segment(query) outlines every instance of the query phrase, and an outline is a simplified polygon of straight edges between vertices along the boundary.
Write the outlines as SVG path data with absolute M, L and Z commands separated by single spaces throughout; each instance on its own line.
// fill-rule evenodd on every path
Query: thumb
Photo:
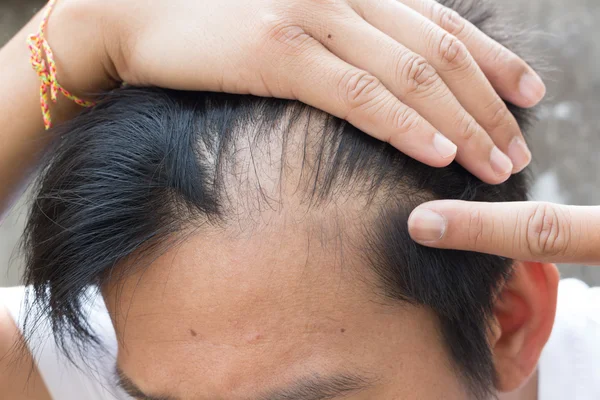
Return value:
M 410 234 L 415 241 L 425 246 L 482 252 L 525 261 L 566 262 L 600 265 L 600 207 L 563 206 L 549 203 L 530 202 L 484 203 L 444 200 L 426 203 L 418 207 L 412 212 L 408 222 Z

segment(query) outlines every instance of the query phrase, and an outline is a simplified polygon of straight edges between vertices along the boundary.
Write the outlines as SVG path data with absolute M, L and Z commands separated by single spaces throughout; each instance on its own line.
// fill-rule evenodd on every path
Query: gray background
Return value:
M 555 69 L 547 78 L 548 97 L 540 112 L 540 121 L 531 138 L 535 158 L 536 182 L 534 193 L 536 199 L 572 204 L 589 205 L 600 205 L 600 177 L 596 174 L 600 166 L 600 82 L 600 43 L 596 39 L 600 34 L 600 0 L 502 0 L 502 4 L 514 9 L 515 17 L 534 32 L 543 31 L 543 35 L 532 35 L 537 46 Z M 26 208 L 23 199 L 13 209 L 0 228 L 0 286 L 13 285 L 18 283 L 20 259 L 15 247 L 22 229 Z M 0 0 L 0 45 L 7 41 L 44 1 L 37 0 Z M 589 268 L 578 266 L 561 266 L 563 277 L 576 276 L 593 285 L 600 285 L 600 268 Z

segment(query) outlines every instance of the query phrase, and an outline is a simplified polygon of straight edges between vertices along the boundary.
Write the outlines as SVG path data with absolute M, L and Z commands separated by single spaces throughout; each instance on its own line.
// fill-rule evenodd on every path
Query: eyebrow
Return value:
M 317 374 L 311 376 L 305 377 L 286 387 L 269 392 L 265 395 L 258 398 L 260 400 L 329 400 L 337 398 L 361 391 L 366 389 L 372 385 L 370 380 L 362 376 L 351 374 L 341 374 L 328 377 L 324 377 Z
M 117 365 L 115 369 L 115 374 L 118 386 L 126 392 L 126 394 L 134 398 L 144 400 L 178 400 L 177 398 L 168 396 L 154 396 L 146 394 L 134 384 L 132 380 L 122 371 L 118 365 Z
M 353 374 L 341 374 L 328 377 L 322 377 L 321 375 L 315 374 L 315 375 L 304 377 L 285 387 L 271 391 L 258 397 L 257 400 L 331 400 L 367 389 L 372 385 L 372 381 L 362 376 Z M 178 400 L 178 398 L 169 396 L 158 396 L 146 394 L 134 384 L 130 378 L 117 366 L 115 371 L 118 386 L 122 388 L 129 396 L 142 400 Z

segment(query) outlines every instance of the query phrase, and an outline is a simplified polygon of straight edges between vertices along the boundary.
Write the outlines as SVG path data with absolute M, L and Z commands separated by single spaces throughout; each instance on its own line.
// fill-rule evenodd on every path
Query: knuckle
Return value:
M 529 253 L 536 257 L 544 258 L 564 255 L 568 247 L 570 231 L 567 222 L 562 217 L 555 206 L 548 204 L 541 204 L 536 206 L 533 213 L 526 223 L 525 236 L 525 244 Z
M 485 231 L 485 225 L 483 216 L 480 210 L 474 210 L 469 213 L 468 232 L 468 241 L 473 248 L 477 248 L 480 243 L 484 237 Z
M 489 63 L 497 65 L 500 68 L 505 64 L 508 59 L 508 51 L 503 47 L 499 45 L 490 46 L 490 47 L 486 54 L 484 55 L 484 59 L 488 60 Z
M 453 35 L 458 36 L 462 34 L 465 30 L 467 26 L 466 20 L 462 17 L 459 13 L 452 9 L 438 4 L 433 4 L 432 15 L 432 20 L 437 24 L 443 29 L 449 33 Z
M 472 141 L 478 137 L 481 131 L 479 126 L 473 118 L 468 114 L 466 110 L 461 109 L 460 114 L 458 119 L 459 121 L 458 128 L 460 140 L 465 141 Z
M 371 102 L 380 94 L 381 90 L 380 91 L 381 84 L 379 80 L 375 77 L 366 72 L 358 70 L 359 71 L 350 71 L 344 74 L 339 84 L 341 97 L 347 101 L 350 110 L 362 107 Z
M 437 72 L 423 57 L 413 54 L 408 54 L 410 55 L 398 59 L 399 66 L 396 70 L 398 71 L 397 81 L 399 82 L 399 86 L 404 87 L 404 94 L 409 95 L 419 93 L 427 92 L 436 86 L 439 81 L 439 76 Z
M 494 100 L 487 108 L 487 114 L 489 115 L 488 122 L 488 126 L 493 130 L 498 129 L 505 126 L 510 124 L 511 115 L 506 104 L 502 101 L 500 97 L 496 96 Z
M 293 23 L 290 19 L 273 14 L 266 14 L 262 16 L 261 26 L 264 33 L 260 35 L 259 44 L 262 48 L 264 42 L 281 44 L 290 48 L 298 47 L 298 45 L 304 42 L 309 36 L 301 27 Z
M 471 68 L 473 64 L 469 53 L 465 45 L 454 36 L 447 33 L 443 33 L 438 40 L 439 45 L 438 50 L 439 58 L 442 65 L 449 70 L 467 70 Z
M 395 132 L 399 135 L 403 136 L 408 133 L 414 131 L 419 126 L 421 121 L 421 117 L 417 113 L 413 112 L 410 108 L 406 107 L 397 107 L 392 113 L 392 125 L 395 129 Z

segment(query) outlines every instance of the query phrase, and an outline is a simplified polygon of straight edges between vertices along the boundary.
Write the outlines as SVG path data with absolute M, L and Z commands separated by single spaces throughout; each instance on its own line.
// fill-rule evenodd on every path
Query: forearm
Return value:
M 37 161 L 50 142 L 49 136 L 44 130 L 40 102 L 40 82 L 29 61 L 30 53 L 26 43 L 27 36 L 38 31 L 42 15 L 41 11 L 16 35 L 0 51 L 0 217 L 5 213 L 35 167 Z M 101 62 L 95 62 L 98 58 L 92 47 L 93 28 L 85 25 L 91 21 L 81 17 L 81 11 L 72 7 L 70 0 L 63 0 L 52 14 L 47 32 L 49 42 L 54 51 L 58 69 L 58 79 L 61 84 L 81 97 L 110 87 Z M 58 102 L 51 105 L 52 120 L 55 124 L 72 117 L 82 109 L 59 94 Z
M 0 205 L 0 215 L 7 211 L 12 199 L 16 194 L 31 170 L 40 153 L 48 143 L 47 137 L 43 133 L 43 125 L 39 102 L 39 80 L 29 64 L 29 52 L 26 45 L 26 39 L 27 35 L 36 31 L 40 20 L 39 14 L 26 26 L 6 45 L 0 51 Z M 75 112 L 76 108 L 64 101 L 57 108 L 56 112 L 67 114 Z

